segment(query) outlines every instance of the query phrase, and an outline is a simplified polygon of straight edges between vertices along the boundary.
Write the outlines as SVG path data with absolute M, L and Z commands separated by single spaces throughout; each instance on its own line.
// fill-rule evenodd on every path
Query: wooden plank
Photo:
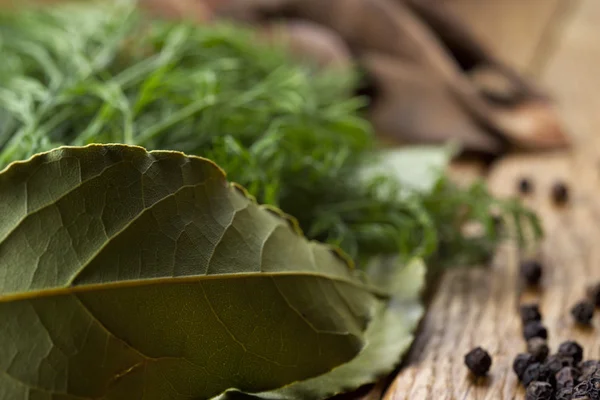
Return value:
M 567 339 L 575 339 L 584 345 L 588 357 L 600 358 L 600 318 L 596 315 L 593 330 L 583 330 L 574 326 L 569 313 L 570 307 L 583 297 L 586 284 L 600 278 L 600 200 L 600 148 L 597 133 L 600 129 L 600 75 L 597 71 L 600 60 L 600 47 L 596 28 L 600 20 L 600 1 L 586 0 L 574 15 L 542 76 L 547 86 L 555 92 L 568 125 L 574 133 L 575 149 L 570 153 L 529 156 L 514 156 L 501 161 L 491 172 L 488 183 L 494 192 L 502 196 L 514 195 L 519 177 L 530 177 L 536 190 L 526 201 L 542 216 L 547 235 L 541 250 L 541 257 L 547 267 L 541 292 L 519 292 L 517 272 L 519 256 L 514 248 L 503 248 L 490 269 L 459 269 L 448 272 L 442 279 L 429 307 L 422 329 L 408 358 L 408 365 L 397 376 L 384 396 L 386 400 L 431 399 L 524 399 L 524 393 L 511 369 L 512 360 L 516 354 L 525 350 L 517 309 L 519 302 L 539 300 L 550 335 L 550 345 L 554 351 L 560 342 Z M 464 354 L 475 345 L 482 345 L 492 352 L 494 362 L 489 379 L 477 382 L 471 379 L 463 363 Z M 558 181 L 565 181 L 571 187 L 572 204 L 565 209 L 554 207 L 549 197 L 552 185 Z
M 568 308 L 584 295 L 585 286 L 589 281 L 600 278 L 600 248 L 596 244 L 600 235 L 600 202 L 593 200 L 599 195 L 600 181 L 594 164 L 576 156 L 556 155 L 550 156 L 510 158 L 500 163 L 490 178 L 490 184 L 501 196 L 515 193 L 515 184 L 521 176 L 529 176 L 535 184 L 535 194 L 527 201 L 539 211 L 544 220 L 547 236 L 542 248 L 542 259 L 546 266 L 542 292 L 519 292 L 518 277 L 518 256 L 514 248 L 508 247 L 502 250 L 490 268 L 452 270 L 445 275 L 430 306 L 420 334 L 410 355 L 408 365 L 396 378 L 384 398 L 389 400 L 430 399 L 523 399 L 524 393 L 511 369 L 512 360 L 516 354 L 525 350 L 517 309 L 519 302 L 538 299 L 550 334 L 550 345 L 554 350 L 562 340 L 575 339 L 583 344 L 589 356 L 600 358 L 599 331 L 578 329 L 571 321 Z M 463 363 L 464 354 L 477 344 L 487 348 L 493 356 L 494 362 L 489 379 L 477 383 L 471 379 Z M 551 188 L 556 180 L 563 180 L 573 186 L 573 207 L 563 209 L 554 208 L 548 196 Z M 597 319 L 594 324 L 600 328 Z

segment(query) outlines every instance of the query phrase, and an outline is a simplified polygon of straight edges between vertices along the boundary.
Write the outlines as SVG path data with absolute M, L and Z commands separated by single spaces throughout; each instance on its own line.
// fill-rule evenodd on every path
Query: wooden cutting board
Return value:
M 422 328 L 408 358 L 407 366 L 402 369 L 384 395 L 385 400 L 444 399 L 524 399 L 524 393 L 511 369 L 512 360 L 516 354 L 525 350 L 517 309 L 519 302 L 538 299 L 549 331 L 552 352 L 562 340 L 574 339 L 583 344 L 587 357 L 600 358 L 600 312 L 595 316 L 593 329 L 585 330 L 575 327 L 569 314 L 570 307 L 584 296 L 585 287 L 589 282 L 600 281 L 600 145 L 600 75 L 597 71 L 600 64 L 600 43 L 597 32 L 600 21 L 600 1 L 584 0 L 570 19 L 557 43 L 553 56 L 543 66 L 539 79 L 556 94 L 562 114 L 575 140 L 575 147 L 571 153 L 531 156 L 513 156 L 498 163 L 490 173 L 489 182 L 491 189 L 499 195 L 515 195 L 518 178 L 527 177 L 534 183 L 534 193 L 525 200 L 542 216 L 547 235 L 542 247 L 541 257 L 546 267 L 542 290 L 538 292 L 520 291 L 517 276 L 519 256 L 514 248 L 502 248 L 492 266 L 479 269 L 457 269 L 445 273 L 430 304 Z M 486 347 L 494 357 L 489 379 L 477 382 L 470 379 L 463 362 L 464 354 L 477 344 Z M 572 203 L 566 208 L 555 208 L 550 199 L 551 186 L 558 181 L 565 181 L 571 189 Z M 510 5 L 514 1 L 504 0 L 478 3 Z M 447 0 L 461 2 L 474 2 L 467 0 Z M 527 4 L 541 2 L 530 0 Z

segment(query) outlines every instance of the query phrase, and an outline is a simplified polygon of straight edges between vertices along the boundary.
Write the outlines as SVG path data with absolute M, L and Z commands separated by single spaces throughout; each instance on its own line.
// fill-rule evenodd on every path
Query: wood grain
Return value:
M 596 33 L 600 18 L 600 1 L 584 0 L 567 27 L 552 58 L 541 75 L 544 82 L 556 95 L 576 144 L 571 153 L 530 156 L 514 156 L 503 160 L 494 167 L 489 176 L 489 187 L 497 194 L 503 196 L 515 195 L 517 182 L 522 177 L 529 177 L 534 184 L 534 193 L 525 199 L 542 217 L 546 235 L 539 254 L 546 267 L 541 291 L 521 291 L 518 279 L 518 262 L 520 257 L 515 248 L 507 246 L 500 251 L 492 265 L 481 269 L 455 269 L 444 275 L 431 302 L 420 333 L 409 355 L 407 365 L 395 378 L 383 398 L 387 400 L 440 399 L 524 399 L 524 391 L 518 384 L 511 367 L 514 355 L 525 350 L 517 308 L 519 303 L 535 300 L 539 301 L 550 336 L 549 344 L 554 352 L 560 342 L 567 339 L 577 340 L 584 345 L 587 357 L 600 358 L 600 316 L 595 316 L 593 329 L 586 330 L 575 327 L 569 313 L 570 307 L 584 296 L 586 284 L 600 280 L 600 191 L 600 139 L 597 133 L 600 129 L 600 76 L 597 71 L 600 64 L 600 44 Z M 470 377 L 463 363 L 464 354 L 477 344 L 487 348 L 494 357 L 490 378 L 476 381 Z M 552 187 L 558 181 L 566 182 L 571 189 L 571 204 L 563 208 L 554 206 L 549 195 Z M 488 4 L 508 2 L 479 2 Z
M 526 174 L 535 184 L 535 194 L 526 200 L 543 215 L 547 236 L 540 253 L 546 268 L 542 291 L 519 291 L 517 270 L 519 256 L 514 248 L 508 247 L 501 250 L 493 264 L 489 268 L 473 269 L 459 269 L 446 273 L 431 304 L 421 331 L 411 352 L 409 365 L 396 378 L 384 398 L 391 399 L 504 399 L 522 398 L 523 394 L 511 369 L 512 360 L 516 354 L 525 350 L 517 309 L 519 302 L 539 300 L 550 335 L 549 343 L 554 350 L 562 340 L 574 339 L 583 343 L 589 356 L 600 357 L 599 339 L 598 331 L 576 329 L 569 314 L 569 307 L 582 297 L 587 282 L 600 279 L 600 247 L 595 245 L 600 235 L 600 204 L 598 200 L 600 181 L 594 164 L 575 156 L 558 155 L 537 158 L 517 157 L 504 160 L 491 175 L 490 182 L 497 192 L 505 195 L 515 193 L 515 182 Z M 463 363 L 464 354 L 477 345 L 483 346 L 493 355 L 494 363 L 489 379 L 477 382 L 471 379 Z M 549 197 L 550 188 L 558 179 L 569 183 L 573 195 L 572 206 L 565 208 L 555 208 Z

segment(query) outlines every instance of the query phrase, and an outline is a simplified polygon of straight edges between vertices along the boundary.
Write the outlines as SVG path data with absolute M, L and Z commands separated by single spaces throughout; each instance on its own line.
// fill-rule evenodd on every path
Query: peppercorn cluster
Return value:
M 513 361 L 513 370 L 521 383 L 526 389 L 526 400 L 600 400 L 600 360 L 584 360 L 584 350 L 577 342 L 569 340 L 562 343 L 553 355 L 547 343 L 548 331 L 543 322 L 543 316 L 537 303 L 522 304 L 519 311 L 522 324 L 523 337 L 527 342 L 527 352 L 518 354 Z M 576 303 L 571 309 L 571 314 L 577 324 L 590 326 L 596 307 L 600 307 L 600 282 L 588 288 L 586 298 Z M 492 358 L 482 347 L 477 347 L 465 355 L 465 363 L 473 375 L 477 377 L 486 376 L 492 364 Z M 532 287 L 539 287 L 543 276 L 543 266 L 538 260 L 526 260 L 521 263 L 520 276 L 525 285 Z M 521 181 L 523 191 L 530 191 L 531 187 Z
M 545 352 L 534 354 L 529 352 L 517 355 L 513 363 L 513 369 L 519 380 L 527 389 L 526 400 L 600 400 L 600 360 L 589 360 L 583 361 L 583 348 L 577 343 L 573 341 L 566 341 L 561 344 L 555 354 L 548 356 Z
M 520 382 L 526 389 L 526 400 L 600 400 L 600 360 L 584 360 L 584 350 L 577 342 L 569 340 L 562 343 L 553 355 L 547 343 L 548 331 L 543 322 L 543 318 L 538 304 L 531 303 L 520 306 L 523 338 L 527 341 L 527 352 L 518 354 L 514 359 L 512 367 Z M 576 324 L 590 326 L 596 307 L 600 307 L 600 283 L 588 288 L 586 298 L 579 301 L 571 307 L 570 312 Z M 477 347 L 469 352 L 465 357 L 465 364 L 476 377 L 487 375 L 493 360 L 483 348 Z M 524 260 L 520 266 L 520 279 L 527 287 L 538 288 L 542 282 L 544 269 L 542 264 L 537 260 Z M 551 187 L 550 195 L 555 205 L 561 206 L 569 202 L 569 188 L 560 180 Z M 528 178 L 522 178 L 518 183 L 518 191 L 523 195 L 531 195 L 534 191 L 534 185 Z
M 581 345 L 574 341 L 566 341 L 560 344 L 555 354 L 550 354 L 550 349 L 547 344 L 548 332 L 543 323 L 542 314 L 537 303 L 523 304 L 520 308 L 520 315 L 523 327 L 523 335 L 527 343 L 527 353 L 518 354 L 513 361 L 513 370 L 522 384 L 526 389 L 526 400 L 600 400 L 600 360 L 584 360 L 584 351 Z M 591 323 L 595 307 L 600 306 L 600 283 L 588 288 L 587 299 L 579 302 L 571 309 L 571 313 L 576 323 L 587 325 Z M 527 279 L 526 271 L 531 271 L 533 263 L 529 262 L 521 270 L 525 283 L 537 285 L 542 274 L 540 269 L 532 275 L 537 279 Z

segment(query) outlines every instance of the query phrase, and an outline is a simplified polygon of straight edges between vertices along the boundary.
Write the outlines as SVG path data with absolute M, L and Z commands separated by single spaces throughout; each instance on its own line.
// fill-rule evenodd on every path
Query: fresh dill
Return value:
M 61 145 L 117 142 L 140 145 L 148 149 L 172 149 L 210 158 L 224 168 L 230 179 L 244 185 L 259 202 L 276 205 L 297 218 L 308 237 L 339 245 L 359 262 L 378 254 L 420 255 L 439 264 L 476 263 L 486 259 L 502 238 L 494 227 L 490 210 L 495 207 L 505 216 L 515 219 L 518 232 L 531 226 L 537 235 L 541 232 L 534 216 L 515 202 L 496 201 L 481 184 L 463 190 L 442 176 L 431 192 L 383 198 L 377 194 L 381 187 L 390 184 L 391 178 L 375 177 L 365 182 L 355 178 L 368 164 L 376 162 L 375 141 L 369 124 L 361 115 L 362 99 L 352 96 L 358 76 L 320 72 L 292 60 L 283 49 L 260 44 L 247 29 L 222 24 L 199 26 L 184 22 L 148 21 L 129 3 L 118 5 L 65 5 L 45 10 L 29 10 L 0 16 L 0 51 L 4 60 L 0 64 L 0 167 Z M 462 226 L 473 220 L 484 226 L 484 234 L 473 238 L 462 233 Z

